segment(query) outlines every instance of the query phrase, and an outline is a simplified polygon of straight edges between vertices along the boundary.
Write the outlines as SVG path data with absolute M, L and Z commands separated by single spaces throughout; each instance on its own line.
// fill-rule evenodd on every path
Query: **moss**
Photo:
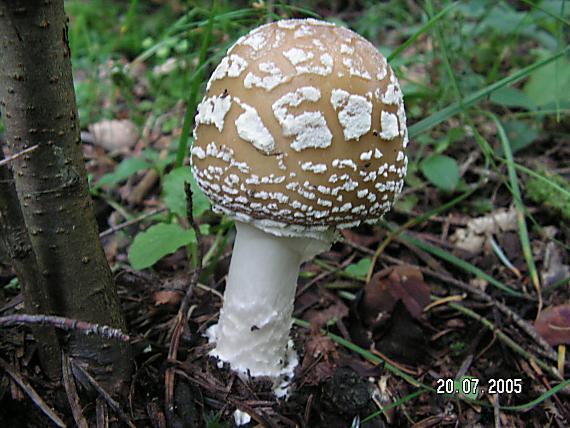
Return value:
M 555 187 L 546 185 L 544 181 L 535 177 L 531 177 L 527 183 L 526 188 L 526 197 L 535 204 L 540 205 L 544 208 L 550 211 L 553 216 L 559 216 L 563 222 L 570 224 L 570 184 L 567 179 L 543 167 L 541 167 L 536 171 L 551 182 L 566 190 L 567 193 L 563 193 Z

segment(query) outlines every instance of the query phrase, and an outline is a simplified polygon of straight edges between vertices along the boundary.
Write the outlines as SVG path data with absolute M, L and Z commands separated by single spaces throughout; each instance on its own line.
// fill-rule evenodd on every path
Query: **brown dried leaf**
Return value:
M 538 334 L 541 336 L 552 346 L 560 344 L 570 344 L 570 304 L 562 304 L 564 305 L 553 306 L 549 307 L 542 311 L 539 317 L 535 322 L 535 328 Z
M 178 305 L 182 297 L 182 295 L 180 292 L 171 290 L 160 290 L 153 293 L 153 299 L 155 306 L 166 305 Z
M 375 274 L 370 281 L 364 288 L 364 294 L 359 306 L 360 313 L 364 322 L 370 325 L 376 321 L 381 313 L 390 313 L 398 301 L 402 301 L 406 308 L 414 318 L 419 319 L 425 306 L 430 303 L 429 288 L 424 281 L 422 273 L 415 267 L 408 265 L 403 265 L 386 269 Z

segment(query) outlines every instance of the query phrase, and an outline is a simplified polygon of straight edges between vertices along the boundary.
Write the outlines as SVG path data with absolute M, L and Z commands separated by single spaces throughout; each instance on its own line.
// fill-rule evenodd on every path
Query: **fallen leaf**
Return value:
M 552 346 L 560 344 L 570 344 L 570 304 L 562 304 L 564 305 L 552 306 L 547 308 L 542 311 L 539 317 L 535 322 L 535 329 L 540 336 L 541 336 Z
M 414 318 L 419 319 L 422 313 L 424 307 L 430 303 L 429 288 L 424 281 L 422 273 L 415 267 L 408 265 L 402 265 L 386 269 L 375 274 L 370 281 L 364 288 L 363 296 L 359 304 L 359 312 L 361 317 L 365 324 L 372 325 L 380 319 L 382 314 L 390 314 L 398 301 L 402 301 L 405 307 Z
M 172 290 L 160 290 L 153 293 L 153 299 L 155 306 L 168 305 L 178 305 L 182 297 L 182 295 L 180 292 Z

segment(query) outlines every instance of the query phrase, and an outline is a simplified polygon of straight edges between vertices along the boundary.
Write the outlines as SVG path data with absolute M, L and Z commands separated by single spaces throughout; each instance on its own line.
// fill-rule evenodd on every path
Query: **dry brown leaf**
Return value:
M 425 306 L 430 303 L 430 289 L 424 281 L 422 273 L 417 268 L 407 265 L 401 265 L 376 273 L 365 287 L 363 297 L 359 305 L 359 312 L 364 322 L 369 325 L 373 324 L 382 314 L 390 313 L 398 301 L 402 301 L 408 311 L 414 318 L 419 319 Z
M 553 306 L 549 307 L 542 311 L 535 323 L 535 328 L 538 334 L 541 336 L 552 346 L 560 344 L 570 344 L 570 304 L 562 304 L 564 305 Z
M 168 305 L 178 305 L 182 297 L 182 295 L 180 292 L 172 290 L 160 290 L 153 293 L 153 299 L 155 306 Z

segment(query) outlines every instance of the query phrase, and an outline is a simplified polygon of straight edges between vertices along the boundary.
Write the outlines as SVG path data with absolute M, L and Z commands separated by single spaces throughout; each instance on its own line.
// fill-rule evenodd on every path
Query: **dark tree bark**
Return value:
M 28 235 L 11 174 L 7 166 L 0 166 L 0 246 L 5 254 L 9 257 L 12 266 L 20 282 L 26 312 L 33 314 L 51 314 L 51 306 L 49 302 L 45 282 L 38 272 L 35 255 Z M 51 379 L 58 379 L 61 373 L 58 343 L 54 328 L 34 328 L 34 334 L 40 346 L 40 361 L 45 372 Z M 0 161 L 4 158 L 0 148 Z
M 66 18 L 62 0 L 0 0 L 0 108 L 3 114 L 7 144 L 15 154 L 36 144 L 40 147 L 12 162 L 14 180 L 23 216 L 39 272 L 46 284 L 48 299 L 54 314 L 124 329 L 125 325 L 121 314 L 115 287 L 99 238 L 84 167 L 72 75 Z M 96 337 L 71 334 L 68 341 L 69 355 L 84 366 L 109 389 L 116 390 L 129 377 L 131 364 L 128 345 L 115 341 L 109 341 Z

